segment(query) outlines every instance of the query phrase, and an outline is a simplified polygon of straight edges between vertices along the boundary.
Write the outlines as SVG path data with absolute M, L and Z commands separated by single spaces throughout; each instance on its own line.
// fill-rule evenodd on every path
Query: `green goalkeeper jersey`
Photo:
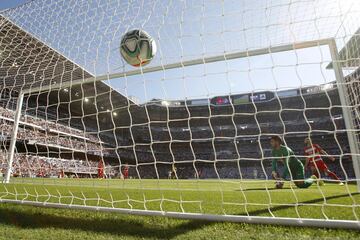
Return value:
M 290 171 L 292 177 L 294 180 L 299 179 L 304 179 L 304 167 L 301 161 L 295 157 L 295 155 L 293 151 L 289 148 L 283 145 L 281 145 L 279 149 L 273 149 L 272 151 L 272 155 L 274 158 L 272 161 L 272 171 L 273 171 L 277 172 L 278 168 L 278 161 L 281 160 L 285 160 L 284 165 L 284 170 L 282 174 L 281 173 L 281 177 L 285 179 L 289 174 Z

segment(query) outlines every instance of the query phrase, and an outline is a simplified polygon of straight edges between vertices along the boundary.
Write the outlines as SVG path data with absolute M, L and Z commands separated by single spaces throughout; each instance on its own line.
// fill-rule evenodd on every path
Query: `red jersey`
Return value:
M 321 155 L 321 147 L 317 144 L 312 144 L 311 146 L 307 147 L 304 148 L 305 155 L 310 157 L 307 157 L 309 161 L 310 162 L 314 161 L 316 162 L 322 160 Z
M 104 176 L 104 166 L 102 161 L 100 160 L 98 164 L 98 178 L 103 178 Z
M 122 171 L 124 179 L 127 179 L 129 174 L 129 168 L 126 164 L 123 168 L 123 173 Z
M 104 167 L 103 162 L 100 160 L 98 164 L 98 169 L 103 169 Z

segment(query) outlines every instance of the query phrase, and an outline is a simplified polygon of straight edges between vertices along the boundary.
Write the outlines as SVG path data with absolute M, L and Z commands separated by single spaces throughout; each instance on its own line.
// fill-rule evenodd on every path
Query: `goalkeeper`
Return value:
M 304 167 L 301 161 L 297 159 L 293 151 L 289 147 L 282 145 L 282 139 L 278 136 L 272 136 L 270 142 L 272 149 L 272 158 L 273 156 L 272 165 L 272 174 L 273 178 L 277 180 L 286 179 L 290 175 L 291 180 L 294 181 L 295 185 L 300 188 L 307 188 L 311 186 L 316 179 L 316 176 L 312 176 L 311 178 L 305 179 L 305 174 Z M 283 173 L 279 176 L 278 171 L 277 173 L 278 168 L 277 163 L 279 161 L 284 161 L 284 168 Z

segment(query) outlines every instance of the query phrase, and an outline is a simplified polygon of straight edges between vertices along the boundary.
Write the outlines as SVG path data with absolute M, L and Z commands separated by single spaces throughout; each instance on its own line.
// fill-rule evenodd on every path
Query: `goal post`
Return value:
M 356 0 L 302 1 L 244 1 L 240 0 L 208 1 L 154 1 L 78 0 L 69 5 L 66 0 L 54 1 L 34 0 L 18 8 L 7 10 L 0 13 L 0 179 L 0 204 L 6 203 L 67 209 L 76 209 L 148 216 L 162 216 L 186 219 L 332 228 L 360 229 L 360 60 L 360 3 Z M 124 36 L 132 36 L 135 50 L 143 50 L 150 40 L 155 41 L 158 51 L 147 66 L 132 67 L 122 55 Z M 143 30 L 142 37 L 134 35 L 133 29 Z M 142 62 L 140 54 L 132 59 Z
M 346 129 L 348 129 L 347 134 L 348 139 L 355 173 L 357 185 L 357 189 L 360 193 L 360 147 L 355 135 L 356 128 L 354 125 L 354 119 L 357 117 L 352 115 L 349 109 L 351 105 L 348 100 L 347 84 L 344 80 L 344 78 L 338 51 L 336 44 L 336 42 L 333 38 L 329 43 L 329 47 L 332 59 L 332 62 L 337 82 L 339 83 L 338 88 L 339 95 L 341 103 L 343 107 L 343 112 Z
M 10 146 L 8 151 L 7 162 L 8 162 L 6 170 L 6 174 L 4 179 L 4 183 L 9 183 L 12 171 L 13 160 L 16 149 L 16 145 L 18 130 L 21 113 L 23 104 L 24 94 L 20 92 L 17 102 L 16 106 L 16 110 L 14 120 L 12 133 L 11 138 Z

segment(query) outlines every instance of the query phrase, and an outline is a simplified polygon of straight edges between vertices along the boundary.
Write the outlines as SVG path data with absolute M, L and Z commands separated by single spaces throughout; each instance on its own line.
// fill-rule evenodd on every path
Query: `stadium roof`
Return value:
M 339 53 L 340 59 L 345 62 L 343 62 L 343 67 L 356 68 L 360 67 L 360 48 L 359 50 L 360 42 L 360 28 L 359 28 L 346 44 L 345 47 L 343 47 Z
M 0 58 L 0 73 L 3 80 L 0 83 L 1 87 L 6 88 L 10 88 L 18 90 L 50 85 L 61 82 L 65 82 L 83 78 L 91 77 L 91 74 L 39 40 L 4 17 L 0 15 L 0 49 L 1 53 Z
M 356 68 L 360 67 L 360 47 L 359 49 L 360 43 L 360 27 L 352 36 L 342 49 L 340 50 L 339 55 L 340 60 L 342 64 L 343 68 Z M 332 66 L 332 61 L 327 67 L 328 69 L 333 67 Z
M 19 91 L 37 87 L 46 86 L 92 77 L 94 77 L 94 75 L 55 50 L 5 17 L 0 14 L 0 89 L 7 88 L 11 90 Z M 78 96 L 83 98 L 97 95 L 96 101 L 98 105 L 105 104 L 109 105 L 109 99 L 111 99 L 113 105 L 118 107 L 126 105 L 133 102 L 110 87 L 106 83 L 99 82 L 85 84 L 72 87 L 71 92 Z M 52 91 L 61 98 L 65 94 L 59 94 L 57 89 Z M 66 101 L 66 99 L 58 99 L 57 96 L 54 100 L 62 102 Z M 49 96 L 47 101 L 53 100 Z

